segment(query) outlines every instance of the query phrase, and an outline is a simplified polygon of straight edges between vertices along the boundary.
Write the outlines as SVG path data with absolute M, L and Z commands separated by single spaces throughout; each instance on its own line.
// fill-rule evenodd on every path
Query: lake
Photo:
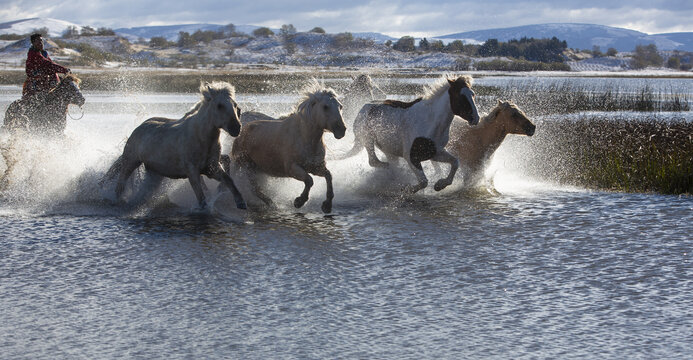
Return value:
M 436 194 L 431 186 L 420 194 L 405 196 L 391 189 L 414 179 L 405 169 L 379 170 L 368 168 L 365 153 L 349 160 L 327 161 L 335 182 L 334 212 L 326 217 L 319 209 L 326 192 L 323 179 L 317 177 L 308 204 L 297 211 L 291 204 L 303 187 L 295 180 L 270 180 L 268 184 L 278 209 L 236 211 L 227 193 L 212 195 L 210 214 L 197 214 L 191 189 L 186 180 L 169 181 L 158 202 L 133 209 L 106 201 L 113 189 L 98 183 L 133 128 L 149 116 L 179 117 L 197 101 L 197 94 L 87 93 L 83 118 L 69 121 L 65 139 L 31 141 L 20 150 L 22 162 L 8 186 L 0 194 L 0 348 L 5 358 L 412 358 L 687 358 L 693 351 L 693 197 L 603 192 L 551 183 L 527 171 L 520 156 L 532 137 L 507 137 L 488 170 L 489 185 L 479 190 L 455 186 Z M 298 98 L 293 94 L 237 95 L 241 106 L 279 114 L 287 111 Z M 337 141 L 328 133 L 325 138 L 331 153 L 350 148 L 350 137 Z M 19 96 L 19 87 L 1 87 L 1 108 Z M 70 107 L 70 116 L 80 118 L 80 109 Z M 424 166 L 430 178 L 435 176 L 430 166 Z

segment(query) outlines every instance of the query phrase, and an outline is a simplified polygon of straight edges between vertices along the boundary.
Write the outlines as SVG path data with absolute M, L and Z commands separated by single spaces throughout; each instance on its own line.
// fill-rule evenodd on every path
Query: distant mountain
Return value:
M 648 34 L 637 31 L 621 28 L 600 25 L 565 23 L 546 24 L 532 25 L 465 32 L 435 37 L 450 40 L 454 39 L 471 40 L 477 42 L 483 42 L 489 39 L 494 38 L 503 41 L 525 37 L 544 38 L 556 37 L 561 40 L 565 40 L 570 48 L 585 49 L 591 49 L 595 46 L 599 46 L 603 52 L 612 47 L 620 51 L 631 51 L 638 45 L 656 44 L 659 50 L 674 50 L 693 51 L 693 33 Z
M 79 31 L 81 31 L 82 26 L 72 23 L 66 21 L 48 18 L 33 18 L 1 23 L 0 24 L 0 34 L 28 34 L 42 28 L 47 28 L 49 37 L 60 37 L 69 27 L 74 26 Z
M 525 37 L 544 38 L 556 37 L 567 42 L 569 48 L 591 49 L 595 46 L 599 46 L 603 52 L 612 47 L 620 51 L 632 51 L 636 45 L 656 44 L 659 50 L 674 50 L 693 51 L 693 32 L 656 34 L 648 34 L 628 29 L 592 24 L 560 23 L 543 24 L 472 31 L 433 37 L 428 39 L 440 39 L 447 42 L 457 39 L 463 40 L 467 43 L 482 43 L 491 38 L 503 41 Z M 198 30 L 209 31 L 217 31 L 226 25 L 201 23 L 163 26 L 148 26 L 113 29 L 117 34 L 131 41 L 135 41 L 141 38 L 146 40 L 156 36 L 161 36 L 171 41 L 177 40 L 180 32 L 184 31 L 191 34 Z M 47 18 L 34 18 L 0 23 L 0 34 L 27 34 L 41 28 L 47 28 L 51 37 L 60 37 L 69 27 L 74 26 L 81 32 L 82 26 L 65 21 Z M 398 39 L 384 34 L 372 32 L 351 33 L 354 37 L 371 39 L 378 43 L 383 43 L 389 40 L 394 41 Z M 260 26 L 252 25 L 236 25 L 236 31 L 243 33 L 250 34 Z M 275 33 L 279 33 L 279 29 L 272 29 Z
M 380 33 L 372 32 L 361 32 L 359 33 L 354 33 L 352 34 L 354 37 L 366 39 L 370 39 L 377 43 L 384 43 L 389 40 L 394 42 L 395 41 L 399 39 Z

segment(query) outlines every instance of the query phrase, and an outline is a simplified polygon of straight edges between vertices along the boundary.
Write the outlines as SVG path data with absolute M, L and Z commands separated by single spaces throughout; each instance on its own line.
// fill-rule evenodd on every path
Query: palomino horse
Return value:
M 458 119 L 453 120 L 450 130 L 450 140 L 446 149 L 460 160 L 460 165 L 465 172 L 465 182 L 469 184 L 478 183 L 486 166 L 494 153 L 508 134 L 515 134 L 531 136 L 534 134 L 536 127 L 527 117 L 524 112 L 511 102 L 503 102 L 499 101 L 495 108 L 480 121 L 478 125 L 473 127 Z
M 376 147 L 385 153 L 389 160 L 394 160 L 398 157 L 404 158 L 416 175 L 418 183 L 406 189 L 414 193 L 428 186 L 428 181 L 421 165 L 422 161 L 429 160 L 448 163 L 452 166 L 448 177 L 437 181 L 434 188 L 437 192 L 451 184 L 458 166 L 458 160 L 445 149 L 449 139 L 449 127 L 455 115 L 462 117 L 473 125 L 480 121 L 471 88 L 472 80 L 470 76 L 461 76 L 455 79 L 445 78 L 436 85 L 427 89 L 427 95 L 408 103 L 388 99 L 383 103 L 375 103 L 367 104 L 360 110 L 354 123 L 355 142 L 353 147 L 343 158 L 355 155 L 365 147 L 371 167 L 386 167 L 389 163 L 381 162 L 377 157 L 375 151 Z
M 325 131 L 331 131 L 336 139 L 340 139 L 345 135 L 346 129 L 340 111 L 342 107 L 333 90 L 323 88 L 315 81 L 309 88 L 293 113 L 279 119 L 252 121 L 244 124 L 242 131 L 232 146 L 231 157 L 248 176 L 252 190 L 267 206 L 272 204 L 272 200 L 259 189 L 257 178 L 258 172 L 275 177 L 290 177 L 304 182 L 305 187 L 301 195 L 294 200 L 294 206 L 299 209 L 308 199 L 309 191 L 313 184 L 313 180 L 310 174 L 325 177 L 327 186 L 326 200 L 322 204 L 322 212 L 331 213 L 333 196 L 332 177 L 325 163 L 325 148 L 322 137 Z M 254 117 L 260 119 L 271 119 L 269 116 L 254 112 Z
M 5 115 L 4 125 L 7 129 L 12 131 L 20 129 L 34 133 L 49 135 L 62 134 L 66 126 L 66 118 L 68 105 L 73 104 L 80 106 L 84 105 L 85 99 L 79 88 L 80 80 L 75 76 L 71 74 L 67 74 L 62 79 L 58 86 L 49 92 L 45 93 L 38 93 L 25 99 L 16 100 L 8 106 Z
M 183 118 L 176 120 L 157 117 L 146 120 L 134 130 L 125 145 L 123 153 L 108 171 L 106 177 L 111 178 L 119 172 L 115 195 L 120 198 L 127 180 L 133 171 L 143 163 L 148 172 L 160 177 L 177 178 L 188 178 L 196 196 L 201 209 L 207 207 L 202 185 L 201 175 L 205 175 L 224 184 L 232 191 L 237 208 L 245 210 L 246 204 L 230 176 L 224 172 L 220 164 L 221 146 L 219 140 L 221 128 L 236 137 L 240 131 L 240 110 L 234 98 L 236 90 L 226 82 L 203 83 L 200 87 L 202 98 Z

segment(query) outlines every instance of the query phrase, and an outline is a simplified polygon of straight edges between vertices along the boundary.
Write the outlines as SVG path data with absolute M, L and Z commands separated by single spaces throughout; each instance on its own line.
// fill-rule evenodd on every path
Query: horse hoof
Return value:
M 299 208 L 303 206 L 306 203 L 307 199 L 307 198 L 298 197 L 294 200 L 294 204 L 295 208 Z
M 332 207 L 332 203 L 327 201 L 324 201 L 322 204 L 321 208 L 324 213 L 331 213 Z
M 450 184 L 443 180 L 439 180 L 434 186 L 434 190 L 436 191 L 440 191 L 447 187 Z
M 192 209 L 192 214 L 197 215 L 208 215 L 210 212 L 210 208 L 205 204 L 203 205 L 199 205 L 199 206 Z

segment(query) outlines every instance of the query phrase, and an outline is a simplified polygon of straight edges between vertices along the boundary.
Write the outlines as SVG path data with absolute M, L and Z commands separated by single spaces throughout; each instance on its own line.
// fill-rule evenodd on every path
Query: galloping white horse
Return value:
M 305 186 L 301 195 L 294 200 L 294 206 L 299 209 L 308 199 L 309 191 L 313 184 L 313 180 L 310 174 L 325 177 L 327 186 L 326 200 L 322 204 L 322 212 L 331 213 L 333 196 L 332 177 L 325 163 L 325 148 L 322 137 L 325 131 L 331 131 L 336 139 L 340 139 L 345 135 L 346 129 L 340 111 L 342 107 L 333 90 L 323 88 L 315 81 L 305 93 L 304 97 L 297 107 L 295 112 L 278 120 L 260 113 L 251 114 L 257 121 L 245 122 L 240 134 L 233 144 L 231 158 L 247 173 L 253 193 L 266 204 L 271 206 L 272 200 L 260 190 L 256 178 L 258 172 L 275 177 L 290 177 L 304 182 Z
M 386 96 L 385 92 L 378 87 L 373 81 L 369 75 L 365 74 L 361 74 L 353 79 L 352 83 L 347 87 L 340 98 L 340 101 L 343 105 L 342 115 L 346 124 L 351 124 L 362 107 L 365 104 L 379 99 L 384 100 Z
M 460 166 L 465 173 L 465 183 L 472 185 L 478 183 L 485 168 L 494 153 L 508 134 L 514 134 L 530 136 L 534 134 L 536 127 L 527 117 L 523 111 L 512 102 L 503 102 L 499 100 L 495 108 L 487 115 L 482 118 L 477 126 L 470 126 L 461 120 L 455 119 L 450 128 L 450 140 L 446 148 L 449 152 L 459 158 Z
M 229 175 L 224 172 L 220 164 L 220 129 L 224 129 L 232 136 L 237 136 L 240 131 L 240 109 L 234 99 L 235 91 L 231 85 L 225 82 L 203 83 L 200 87 L 202 98 L 184 117 L 178 120 L 157 117 L 146 120 L 134 130 L 127 141 L 122 155 L 109 170 L 106 176 L 112 177 L 119 172 L 115 195 L 120 198 L 129 175 L 143 163 L 148 172 L 162 177 L 175 178 L 188 178 L 197 198 L 200 208 L 205 209 L 206 203 L 200 175 L 205 175 L 223 183 L 232 191 L 237 208 L 245 210 L 246 204 Z
M 449 137 L 449 127 L 455 115 L 462 117 L 474 126 L 480 120 L 471 88 L 472 80 L 468 75 L 452 79 L 445 77 L 436 85 L 427 89 L 425 96 L 408 103 L 394 100 L 387 100 L 382 103 L 366 104 L 360 111 L 354 123 L 355 145 L 343 158 L 355 155 L 365 147 L 371 167 L 386 167 L 389 163 L 381 162 L 377 157 L 375 151 L 376 147 L 385 153 L 391 161 L 398 157 L 403 157 L 417 176 L 418 183 L 407 188 L 410 192 L 414 193 L 428 186 L 428 181 L 421 165 L 421 161 L 430 160 L 451 164 L 451 170 L 447 177 L 436 182 L 434 188 L 437 192 L 451 184 L 459 164 L 458 159 L 445 150 Z

